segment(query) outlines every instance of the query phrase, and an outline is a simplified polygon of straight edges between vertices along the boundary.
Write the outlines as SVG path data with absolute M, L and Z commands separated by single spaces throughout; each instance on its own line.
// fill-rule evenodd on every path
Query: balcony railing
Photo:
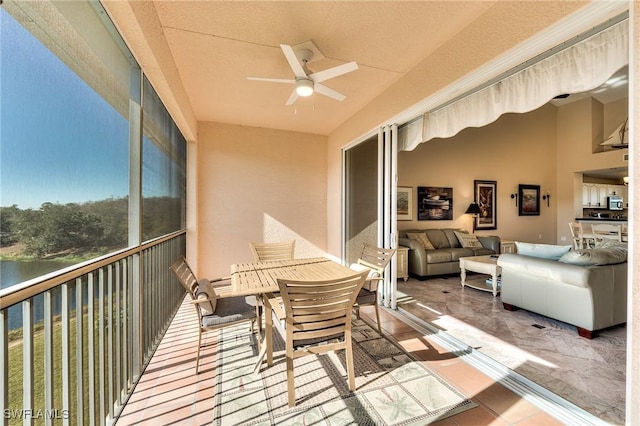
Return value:
M 185 253 L 186 242 L 184 231 L 129 249 L 2 290 L 0 298 L 0 425 L 23 424 L 103 425 L 114 423 L 183 299 L 184 291 L 171 274 L 169 267 L 174 260 Z

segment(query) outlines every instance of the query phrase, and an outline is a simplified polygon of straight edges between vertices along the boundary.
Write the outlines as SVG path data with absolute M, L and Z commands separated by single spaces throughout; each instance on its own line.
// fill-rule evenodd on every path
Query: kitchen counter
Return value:
M 595 222 L 600 223 L 613 222 L 617 224 L 623 223 L 627 223 L 628 219 L 605 218 L 591 217 L 579 217 L 574 219 L 576 220 L 574 221 L 589 222 Z

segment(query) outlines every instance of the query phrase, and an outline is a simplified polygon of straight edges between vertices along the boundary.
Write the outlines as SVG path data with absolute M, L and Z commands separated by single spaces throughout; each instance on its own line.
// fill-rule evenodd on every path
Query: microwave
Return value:
M 607 206 L 609 210 L 623 210 L 623 198 L 620 196 L 610 196 L 608 197 L 607 198 Z

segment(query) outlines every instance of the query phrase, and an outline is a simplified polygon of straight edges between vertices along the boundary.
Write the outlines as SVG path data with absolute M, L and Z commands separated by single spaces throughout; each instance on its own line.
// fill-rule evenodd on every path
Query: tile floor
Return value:
M 579 336 L 575 327 L 525 310 L 505 311 L 499 296 L 494 298 L 491 293 L 469 288 L 462 289 L 458 275 L 445 278 L 440 277 L 422 281 L 411 279 L 407 282 L 398 282 L 399 297 L 398 306 L 432 325 L 483 354 L 606 422 L 617 425 L 625 424 L 626 345 L 626 327 L 619 326 L 599 331 L 596 338 L 590 340 Z M 473 279 L 483 280 L 489 276 L 473 275 Z
M 213 368 L 215 354 L 205 348 L 201 354 L 201 374 L 194 375 L 197 335 L 197 320 L 191 304 L 184 302 L 145 371 L 140 381 L 117 421 L 117 426 L 134 425 L 211 425 L 215 389 L 213 383 L 216 372 Z M 398 318 L 382 309 L 381 316 L 383 331 L 394 338 L 401 346 L 421 359 L 440 375 L 477 403 L 477 407 L 440 421 L 436 425 L 558 425 L 563 424 L 471 366 L 461 359 L 436 344 L 426 335 L 420 333 Z M 361 309 L 362 318 L 371 323 L 376 322 L 372 307 L 365 307 Z

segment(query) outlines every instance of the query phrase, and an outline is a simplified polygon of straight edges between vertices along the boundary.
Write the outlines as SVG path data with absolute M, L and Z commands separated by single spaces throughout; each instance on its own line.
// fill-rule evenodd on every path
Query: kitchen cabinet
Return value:
M 583 207 L 598 208 L 604 208 L 606 205 L 607 187 L 606 185 L 585 183 L 583 186 Z
M 607 185 L 607 188 L 608 196 L 615 195 L 619 196 L 623 196 L 623 192 L 625 191 L 626 186 L 624 185 Z
M 593 183 L 583 183 L 583 207 L 592 208 L 608 208 L 607 201 L 607 197 L 613 195 L 618 195 L 622 196 L 626 207 L 627 205 L 627 187 L 623 185 L 597 184 Z

